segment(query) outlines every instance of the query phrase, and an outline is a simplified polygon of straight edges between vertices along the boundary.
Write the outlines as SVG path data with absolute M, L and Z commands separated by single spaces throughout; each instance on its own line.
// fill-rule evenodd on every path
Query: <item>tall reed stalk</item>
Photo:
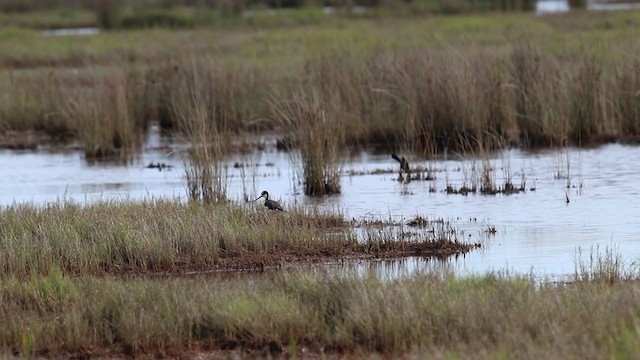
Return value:
M 181 80 L 171 94 L 171 107 L 179 129 L 184 134 L 191 145 L 186 159 L 185 170 L 188 196 L 192 200 L 199 200 L 209 203 L 227 202 L 228 174 L 224 159 L 228 144 L 227 139 L 227 119 L 224 113 L 219 110 L 226 105 L 218 102 L 216 97 L 206 96 L 225 89 L 211 88 L 211 73 L 194 61 L 191 66 L 182 70 L 179 77 Z
M 301 85 L 296 88 L 294 87 L 286 97 L 277 95 L 274 100 L 276 120 L 293 138 L 299 149 L 294 160 L 300 164 L 304 181 L 304 192 L 308 195 L 322 195 L 340 193 L 339 167 L 340 153 L 344 144 L 344 129 L 338 105 L 329 98 L 322 97 L 318 88 L 312 86 L 308 87 Z

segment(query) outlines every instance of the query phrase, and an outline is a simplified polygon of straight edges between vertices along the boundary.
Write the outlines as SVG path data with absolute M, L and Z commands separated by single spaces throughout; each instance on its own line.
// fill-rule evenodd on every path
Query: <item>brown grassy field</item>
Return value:
M 315 98 L 314 107 L 326 114 L 345 137 L 340 143 L 407 148 L 419 154 L 496 148 L 508 145 L 533 146 L 585 145 L 610 141 L 634 141 L 638 134 L 638 66 L 633 54 L 637 48 L 633 28 L 638 21 L 637 12 L 624 14 L 580 13 L 564 16 L 496 15 L 417 19 L 328 19 L 312 27 L 230 28 L 213 31 L 201 28 L 171 32 L 161 29 L 106 33 L 87 38 L 45 38 L 28 30 L 0 29 L 4 51 L 0 51 L 1 118 L 4 131 L 42 131 L 54 139 L 74 137 L 81 141 L 88 156 L 111 156 L 116 152 L 132 150 L 146 122 L 158 120 L 167 128 L 177 129 L 180 114 L 189 114 L 189 93 L 179 89 L 195 89 L 210 108 L 205 120 L 230 133 L 279 130 L 284 137 L 295 136 L 278 119 L 279 110 L 298 99 L 297 108 L 306 112 L 304 98 Z

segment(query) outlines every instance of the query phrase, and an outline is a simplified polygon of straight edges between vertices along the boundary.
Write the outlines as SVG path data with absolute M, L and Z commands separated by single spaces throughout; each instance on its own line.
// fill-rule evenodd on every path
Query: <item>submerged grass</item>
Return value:
M 416 275 L 410 278 L 388 280 L 347 272 L 340 274 L 286 272 L 251 278 L 228 279 L 216 277 L 176 278 L 118 278 L 70 277 L 56 269 L 45 276 L 33 276 L 27 279 L 7 276 L 0 277 L 0 312 L 3 316 L 0 332 L 0 340 L 5 350 L 19 354 L 69 354 L 95 356 L 108 354 L 177 356 L 194 351 L 241 350 L 245 355 L 262 356 L 282 355 L 292 357 L 307 355 L 365 357 L 373 355 L 442 358 L 467 357 L 492 359 L 503 356 L 522 358 L 634 358 L 639 352 L 640 309 L 637 299 L 640 294 L 639 282 L 614 283 L 590 281 L 574 285 L 546 283 L 538 286 L 529 279 L 496 275 L 460 279 L 452 276 Z

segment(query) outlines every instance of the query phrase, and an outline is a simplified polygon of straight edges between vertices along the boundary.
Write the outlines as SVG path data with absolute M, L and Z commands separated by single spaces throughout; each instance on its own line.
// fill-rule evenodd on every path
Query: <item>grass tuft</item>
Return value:
M 298 89 L 292 90 L 290 94 L 275 100 L 275 110 L 278 123 L 290 133 L 299 149 L 299 158 L 295 157 L 295 161 L 301 164 L 304 183 L 304 194 L 309 195 L 326 195 L 340 193 L 339 167 L 340 153 L 344 143 L 344 137 L 342 123 L 342 115 L 336 111 L 331 99 L 324 99 L 316 87 L 301 87 Z

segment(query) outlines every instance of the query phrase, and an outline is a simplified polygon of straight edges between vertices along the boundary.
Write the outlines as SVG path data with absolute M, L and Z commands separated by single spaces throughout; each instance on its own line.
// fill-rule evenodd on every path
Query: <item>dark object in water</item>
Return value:
M 269 198 L 269 193 L 266 191 L 262 191 L 261 196 L 254 200 L 255 201 L 259 200 L 260 198 L 264 197 L 265 199 L 264 205 L 271 210 L 277 210 L 284 211 L 284 210 L 281 205 L 277 201 L 271 200 Z
M 169 164 L 163 163 L 158 162 L 158 163 L 151 162 L 145 167 L 152 169 L 152 168 L 156 168 L 160 171 L 168 169 L 173 167 L 173 166 Z

